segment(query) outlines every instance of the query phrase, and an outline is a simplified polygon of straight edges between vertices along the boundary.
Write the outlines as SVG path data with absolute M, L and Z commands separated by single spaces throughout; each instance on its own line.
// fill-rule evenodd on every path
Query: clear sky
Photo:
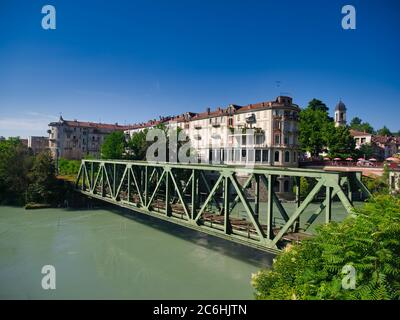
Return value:
M 163 115 L 172 115 L 190 111 L 198 112 L 232 103 L 245 104 L 273 100 L 280 94 L 290 95 L 302 108 L 314 97 L 323 100 L 332 110 L 341 97 L 348 108 L 348 117 L 358 116 L 380 129 L 385 123 L 392 131 L 400 130 L 400 1 L 370 0 L 359 1 L 311 0 L 256 0 L 130 0 L 95 1 L 83 0 L 0 0 L 0 135 L 8 136 L 46 135 L 47 123 L 58 118 L 61 112 L 64 118 L 125 124 L 144 121 Z M 347 4 L 355 5 L 357 15 L 357 30 L 343 30 L 341 26 L 341 7 Z M 53 4 L 57 11 L 57 30 L 43 30 L 41 9 L 44 4 Z

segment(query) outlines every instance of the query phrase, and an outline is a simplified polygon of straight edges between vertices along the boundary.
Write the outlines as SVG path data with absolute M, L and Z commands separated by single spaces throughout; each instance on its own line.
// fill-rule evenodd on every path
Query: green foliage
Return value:
M 81 161 L 77 160 L 69 160 L 62 158 L 60 158 L 58 162 L 58 167 L 60 176 L 61 175 L 77 175 L 81 164 Z
M 330 133 L 326 137 L 329 156 L 333 158 L 338 157 L 345 159 L 348 157 L 355 157 L 356 155 L 355 146 L 355 142 L 353 138 L 350 133 L 349 129 L 345 126 L 340 126 L 336 127 L 330 127 L 329 129 Z
M 313 99 L 305 109 L 300 112 L 299 135 L 299 141 L 303 151 L 308 151 L 314 156 L 318 156 L 326 145 L 329 132 L 333 131 L 334 125 L 332 119 L 329 117 L 326 106 L 319 100 Z
M 145 160 L 146 156 L 146 152 L 149 145 L 149 144 L 146 140 L 146 136 L 148 132 L 148 129 L 145 129 L 145 130 L 137 132 L 133 134 L 128 142 L 128 147 L 130 151 L 130 159 L 135 160 Z
M 0 203 L 23 204 L 25 200 L 26 192 L 29 182 L 28 173 L 32 165 L 33 156 L 30 150 L 24 145 L 22 143 L 19 138 L 10 138 L 6 140 L 0 141 Z
M 126 139 L 124 133 L 121 131 L 115 131 L 106 136 L 105 140 L 101 147 L 101 157 L 104 159 L 123 159 L 125 151 L 125 149 L 127 145 Z
M 339 157 L 344 158 L 356 156 L 354 140 L 350 133 L 349 128 L 343 126 L 335 127 L 334 120 L 328 116 L 328 107 L 319 100 L 313 99 L 306 108 L 300 112 L 299 137 L 299 141 L 303 151 L 311 152 L 310 153 L 317 158 L 324 148 L 328 148 L 330 157 Z
M 303 199 L 308 195 L 311 190 L 312 190 L 316 183 L 315 179 L 304 177 L 300 177 L 300 198 Z M 297 192 L 296 191 L 296 186 L 293 186 L 293 193 Z
M 326 114 L 329 110 L 327 106 L 320 100 L 313 98 L 309 103 L 307 108 L 309 108 L 313 110 L 314 111 L 321 110 L 319 111 L 326 112 Z
M 365 177 L 363 176 L 362 178 L 363 182 L 369 190 L 373 193 L 386 194 L 389 192 L 389 188 L 387 183 L 386 182 L 382 177 Z
M 55 176 L 55 168 L 53 160 L 51 155 L 49 151 L 45 151 L 40 153 L 35 157 L 32 168 L 28 176 L 30 181 L 28 188 L 27 197 L 27 202 L 40 203 L 54 203 L 58 201 L 58 194 L 57 190 L 58 186 L 58 182 Z
M 357 117 L 355 117 L 351 120 L 350 125 L 350 129 L 351 129 L 363 132 L 372 133 L 370 134 L 374 133 L 374 130 L 372 126 L 367 122 L 363 122 L 361 118 Z
M 340 223 L 333 222 L 318 228 L 316 236 L 297 245 L 291 246 L 278 256 L 270 270 L 262 270 L 253 276 L 252 283 L 256 291 L 255 295 L 257 299 L 393 299 L 400 299 L 400 199 L 387 195 L 378 195 L 365 204 L 362 208 L 355 210 L 354 216 L 350 216 Z M 344 276 L 341 269 L 346 265 L 354 266 L 356 273 L 356 284 L 355 289 L 342 289 L 342 283 Z
M 374 149 L 370 143 L 366 143 L 362 145 L 361 146 L 357 151 L 357 158 L 362 157 L 366 159 L 369 159 L 374 156 L 375 152 L 374 153 Z
M 152 131 L 150 130 L 158 129 L 163 131 L 166 137 L 166 157 L 169 162 L 169 156 L 176 158 L 176 152 L 170 154 L 170 141 L 172 137 L 176 140 L 182 130 L 179 126 L 177 129 L 169 129 L 163 124 L 159 124 L 153 129 L 146 129 L 142 131 L 134 133 L 131 137 L 127 144 L 128 148 L 128 158 L 134 160 L 146 160 L 146 153 L 148 148 L 154 141 L 147 141 L 146 138 L 147 134 Z M 181 141 L 177 140 L 177 151 L 186 141 Z
M 22 205 L 27 202 L 54 203 L 58 201 L 61 190 L 55 176 L 55 170 L 53 161 L 49 152 L 44 152 L 37 155 L 33 156 L 30 150 L 17 138 L 10 138 L 0 142 L 0 202 L 10 204 Z
M 385 136 L 391 136 L 392 134 L 390 130 L 385 126 L 384 127 L 378 130 L 377 133 L 378 135 Z

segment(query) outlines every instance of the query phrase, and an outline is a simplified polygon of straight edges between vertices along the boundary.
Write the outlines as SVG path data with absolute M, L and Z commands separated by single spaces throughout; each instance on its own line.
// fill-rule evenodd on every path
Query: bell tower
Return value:
M 338 126 L 346 125 L 346 112 L 347 110 L 345 104 L 340 100 L 338 104 L 336 105 L 335 110 L 335 124 L 336 128 Z

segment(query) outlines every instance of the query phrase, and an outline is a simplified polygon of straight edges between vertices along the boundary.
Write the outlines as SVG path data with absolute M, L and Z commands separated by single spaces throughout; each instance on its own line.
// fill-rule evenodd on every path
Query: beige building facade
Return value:
M 280 96 L 273 101 L 263 102 L 244 106 L 230 105 L 225 108 L 218 108 L 212 111 L 208 109 L 201 113 L 188 112 L 179 116 L 168 118 L 162 118 L 158 121 L 153 121 L 152 125 L 148 123 L 136 126 L 125 133 L 132 135 L 136 132 L 156 125 L 162 122 L 170 128 L 175 129 L 179 127 L 189 137 L 192 146 L 196 152 L 200 163 L 247 165 L 260 165 L 294 167 L 298 166 L 299 147 L 298 136 L 299 132 L 298 125 L 300 108 L 292 102 L 292 97 Z
M 116 124 L 107 124 L 88 122 L 64 120 L 61 116 L 58 122 L 53 122 L 49 124 L 50 129 L 48 130 L 49 136 L 49 147 L 54 158 L 64 158 L 68 159 L 79 160 L 87 156 L 91 156 L 96 158 L 100 157 L 100 148 L 106 136 L 112 132 L 117 131 L 123 131 L 128 129 L 129 127 Z

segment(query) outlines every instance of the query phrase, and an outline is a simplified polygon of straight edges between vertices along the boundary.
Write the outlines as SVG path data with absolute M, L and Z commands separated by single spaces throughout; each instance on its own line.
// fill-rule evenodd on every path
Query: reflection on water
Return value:
M 73 211 L 61 209 L 51 209 L 27 211 L 21 208 L 7 207 L 0 207 L 0 299 L 14 298 L 19 299 L 83 299 L 87 298 L 98 299 L 106 298 L 113 299 L 252 299 L 253 292 L 250 282 L 251 274 L 263 267 L 268 267 L 272 259 L 271 255 L 232 243 L 146 216 L 119 209 Z M 47 264 L 55 265 L 56 271 L 56 290 L 43 290 L 41 286 L 41 267 Z

